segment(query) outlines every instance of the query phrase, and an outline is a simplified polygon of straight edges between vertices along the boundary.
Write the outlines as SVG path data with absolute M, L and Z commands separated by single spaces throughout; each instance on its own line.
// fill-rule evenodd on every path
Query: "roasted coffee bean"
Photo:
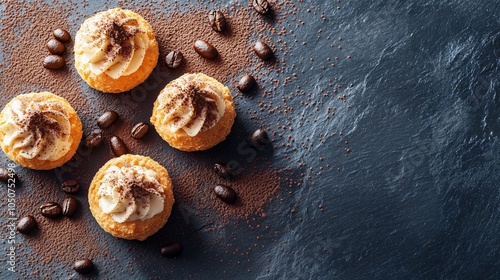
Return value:
M 214 189 L 214 191 L 215 195 L 223 201 L 228 204 L 231 204 L 235 202 L 237 198 L 237 194 L 236 193 L 231 187 L 223 185 L 217 185 Z
M 272 58 L 273 56 L 273 52 L 271 48 L 264 42 L 260 41 L 257 41 L 253 48 L 254 51 L 258 57 L 264 60 L 268 60 Z
M 249 140 L 249 144 L 254 147 L 257 148 L 261 148 L 267 144 L 268 142 L 269 144 L 269 139 L 268 135 L 266 131 L 261 129 L 257 129 L 252 135 Z
M 94 267 L 94 265 L 92 261 L 88 259 L 81 259 L 83 260 L 79 260 L 75 261 L 74 266 L 74 270 L 81 274 L 86 274 L 92 271 Z
M 224 15 L 221 11 L 215 10 L 213 10 L 209 12 L 209 21 L 212 28 L 214 30 L 218 32 L 222 32 L 226 29 L 227 23 L 226 19 Z
M 62 214 L 65 216 L 69 217 L 73 215 L 76 211 L 77 210 L 78 202 L 74 197 L 68 197 L 63 201 L 62 208 Z
M 4 168 L 0 168 L 0 181 L 7 183 L 10 178 L 8 169 Z
M 216 163 L 214 166 L 214 170 L 216 174 L 225 179 L 230 179 L 231 175 L 231 171 L 229 167 L 226 165 L 222 163 Z
M 80 186 L 78 182 L 78 181 L 71 179 L 70 180 L 66 180 L 62 182 L 62 189 L 65 193 L 72 194 L 79 192 Z
M 53 54 L 63 54 L 66 50 L 66 48 L 64 44 L 63 44 L 59 41 L 55 39 L 50 39 L 52 40 L 49 40 L 46 46 L 50 53 Z
M 50 55 L 44 58 L 43 65 L 46 69 L 52 70 L 56 70 L 60 69 L 64 67 L 66 63 L 64 58 L 62 56 L 56 55 Z
M 27 234 L 33 230 L 37 225 L 37 222 L 33 216 L 29 215 L 22 218 L 18 221 L 17 228 L 18 231 L 23 234 Z
M 114 154 L 114 155 L 118 157 L 124 154 L 126 154 L 128 153 L 128 149 L 123 141 L 117 136 L 112 136 L 110 140 L 110 144 L 112 151 Z
M 102 132 L 100 129 L 94 129 L 91 134 L 87 136 L 85 141 L 87 147 L 92 148 L 96 147 L 101 144 L 103 139 Z
M 270 5 L 268 1 L 266 0 L 253 0 L 252 3 L 253 6 L 256 11 L 261 14 L 265 14 L 269 12 L 270 8 Z
M 172 258 L 177 256 L 182 252 L 183 248 L 182 244 L 179 242 L 172 242 L 167 244 L 161 248 L 161 254 L 166 257 Z
M 110 126 L 119 118 L 118 113 L 112 110 L 108 110 L 105 112 L 98 118 L 97 123 L 99 127 L 103 128 L 107 128 Z
M 58 29 L 54 30 L 53 34 L 56 39 L 62 42 L 67 42 L 71 40 L 71 36 L 66 30 L 62 29 Z
M 18 182 L 18 178 L 16 173 L 13 172 L 6 168 L 0 168 L 0 181 L 4 182 L 8 184 L 10 183 L 14 183 L 14 184 Z
M 131 136 L 135 139 L 139 139 L 145 136 L 145 135 L 149 130 L 149 124 L 145 122 L 140 122 L 133 127 L 131 131 Z
M 166 57 L 166 63 L 167 67 L 174 69 L 180 67 L 183 62 L 184 57 L 182 53 L 182 52 L 175 50 L 173 51 L 171 51 Z
M 46 217 L 51 218 L 55 218 L 59 217 L 62 213 L 62 209 L 60 205 L 58 203 L 52 202 L 45 202 L 40 208 L 41 214 Z
M 253 88 L 255 86 L 256 82 L 255 78 L 251 75 L 245 75 L 240 79 L 238 84 L 237 87 L 242 93 L 246 93 L 250 92 Z
M 194 44 L 194 48 L 197 53 L 201 56 L 208 59 L 213 59 L 217 57 L 218 56 L 218 52 L 216 48 L 214 46 L 207 42 L 202 40 L 197 40 Z

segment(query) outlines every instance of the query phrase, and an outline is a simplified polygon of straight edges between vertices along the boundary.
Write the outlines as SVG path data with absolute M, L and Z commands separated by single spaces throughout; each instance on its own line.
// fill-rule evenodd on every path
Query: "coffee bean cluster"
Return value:
M 194 42 L 193 47 L 196 53 L 198 53 L 201 57 L 210 60 L 216 60 L 220 55 L 216 47 L 212 43 L 199 39 Z M 210 27 L 215 31 L 221 33 L 228 29 L 229 24 L 223 12 L 219 10 L 211 10 L 208 14 L 208 22 Z M 253 48 L 256 55 L 263 60 L 270 60 L 274 57 L 274 53 L 271 47 L 264 42 L 258 41 Z M 174 69 L 180 67 L 184 60 L 183 54 L 177 50 L 172 50 L 166 55 L 165 59 L 166 67 Z M 266 0 L 253 0 L 252 3 L 253 8 L 260 14 L 264 15 L 269 13 L 271 10 L 271 4 Z M 243 87 L 238 86 L 241 92 L 245 93 L 250 91 L 255 83 L 255 80 L 246 80 L 247 84 Z M 241 83 L 246 82 L 243 79 Z M 248 78 L 246 75 L 245 77 L 242 78 Z
M 66 63 L 63 54 L 67 51 L 64 43 L 69 42 L 71 38 L 70 34 L 62 29 L 58 29 L 53 32 L 54 39 L 49 40 L 46 46 L 50 53 L 44 60 L 43 66 L 48 69 L 55 70 L 63 68 Z M 217 184 L 213 189 L 215 196 L 227 204 L 234 204 L 238 198 L 238 194 L 229 184 L 233 173 L 230 167 L 220 162 L 214 165 L 214 172 L 227 181 L 223 184 Z M 78 209 L 78 200 L 72 196 L 68 196 L 61 204 L 54 202 L 43 203 L 40 207 L 40 214 L 47 218 L 54 219 L 63 216 L 72 217 Z M 86 145 L 91 148 L 99 146 L 104 139 L 103 130 L 110 128 L 119 118 L 118 113 L 112 110 L 108 110 L 97 119 L 97 127 L 85 139 Z M 199 39 L 194 42 L 193 47 L 195 52 L 205 59 L 214 60 L 221 56 L 216 47 L 209 42 Z M 216 32 L 224 32 L 229 28 L 229 24 L 223 12 L 216 10 L 208 12 L 208 21 L 212 29 Z M 256 56 L 263 60 L 270 60 L 275 56 L 272 48 L 266 43 L 258 40 L 252 48 Z M 166 67 L 173 69 L 179 68 L 184 62 L 184 55 L 179 50 L 173 50 L 165 56 Z M 248 143 L 256 149 L 262 149 L 269 141 L 266 131 L 259 129 L 251 135 Z M 111 150 L 115 156 L 120 156 L 129 152 L 125 142 L 118 136 L 112 135 L 109 140 Z M 171 242 L 161 247 L 160 251 L 163 256 L 171 258 L 179 255 L 183 250 L 183 245 L 179 242 Z M 37 221 L 31 214 L 20 219 L 17 226 L 19 232 L 27 234 L 37 227 Z M 242 93 L 249 93 L 256 85 L 256 80 L 252 75 L 248 74 L 241 77 L 237 87 Z M 140 139 L 146 135 L 150 127 L 147 122 L 139 122 L 131 128 L 130 136 L 135 139 Z M 73 267 L 78 273 L 85 274 L 91 272 L 94 268 L 93 262 L 88 259 L 75 260 Z M 252 6 L 259 14 L 266 15 L 272 8 L 267 0 L 252 0 Z M 65 193 L 74 194 L 79 191 L 81 185 L 75 180 L 67 180 L 62 183 L 62 189 Z
M 224 202 L 228 204 L 233 204 L 237 201 L 238 196 L 235 190 L 226 184 L 218 184 L 213 189 L 215 196 L 222 200 Z M 252 134 L 248 140 L 249 145 L 259 150 L 263 150 L 270 141 L 268 135 L 266 131 L 262 129 L 258 129 Z M 230 166 L 220 162 L 219 162 L 214 165 L 213 169 L 216 174 L 227 181 L 229 181 L 233 174 L 234 173 Z
M 62 29 L 56 29 L 53 33 L 54 39 L 49 40 L 46 45 L 46 47 L 51 54 L 45 57 L 43 61 L 43 66 L 47 69 L 53 70 L 57 70 L 63 68 L 66 64 L 65 58 L 62 56 L 66 51 L 66 47 L 67 46 L 63 45 L 71 40 L 71 36 L 66 30 Z
M 79 202 L 74 196 L 69 196 L 63 200 L 62 205 L 56 202 L 51 201 L 43 203 L 39 208 L 40 214 L 45 217 L 51 219 L 56 219 L 63 216 L 70 217 L 74 215 L 78 209 Z M 27 235 L 33 232 L 38 226 L 38 222 L 33 215 L 28 215 L 19 219 L 16 227 L 19 232 Z M 74 270 L 81 274 L 85 274 L 91 272 L 94 267 L 93 262 L 87 259 L 77 260 L 74 264 Z M 65 193 L 74 194 L 78 192 L 80 188 L 80 184 L 76 180 L 71 179 L 62 181 L 61 188 Z
M 86 146 L 90 148 L 94 148 L 100 145 L 104 139 L 103 130 L 107 129 L 116 123 L 119 118 L 119 114 L 112 110 L 107 110 L 98 118 L 96 123 L 99 128 L 95 128 L 85 139 Z M 127 146 L 124 141 L 118 135 L 113 135 L 109 138 L 109 142 L 112 153 L 117 157 L 126 154 L 130 152 Z M 137 140 L 141 139 L 146 135 L 149 130 L 150 126 L 147 122 L 139 122 L 132 127 L 130 134 L 131 137 Z
M 71 217 L 77 210 L 79 204 L 77 199 L 71 196 L 69 196 L 63 201 L 62 206 L 56 202 L 49 202 L 43 203 L 40 207 L 40 212 L 42 216 L 52 219 L 55 219 L 60 217 L 63 215 L 67 217 Z
M 69 196 L 63 201 L 62 206 L 59 203 L 50 201 L 42 204 L 39 208 L 41 215 L 47 218 L 54 219 L 58 218 L 62 216 L 70 217 L 74 215 L 77 210 L 79 203 L 77 199 L 72 196 Z M 37 227 L 37 221 L 32 215 L 28 215 L 23 217 L 18 221 L 17 228 L 18 231 L 23 234 L 29 234 L 33 229 Z M 61 186 L 62 190 L 66 193 L 73 194 L 77 193 L 80 188 L 78 181 L 71 179 L 63 181 Z

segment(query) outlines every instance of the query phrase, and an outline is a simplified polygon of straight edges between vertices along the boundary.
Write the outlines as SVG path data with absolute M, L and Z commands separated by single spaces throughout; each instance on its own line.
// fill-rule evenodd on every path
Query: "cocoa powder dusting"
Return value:
M 46 42 L 53 38 L 52 31 L 60 27 L 72 31 L 76 28 L 66 21 L 70 14 L 71 6 L 59 6 L 55 9 L 52 4 L 40 3 L 34 5 L 26 2 L 8 1 L 3 3 L 5 16 L 0 21 L 4 59 L 0 66 L 0 82 L 1 86 L 0 104 L 5 104 L 16 95 L 32 92 L 48 91 L 65 98 L 77 109 L 86 108 L 86 98 L 82 98 L 79 88 L 79 78 L 72 66 L 73 56 L 65 53 L 67 67 L 58 71 L 51 71 L 42 67 L 43 58 L 49 54 L 45 46 Z M 30 178 L 18 186 L 16 196 L 16 208 L 19 217 L 32 214 L 38 222 L 38 228 L 31 234 L 17 238 L 18 270 L 20 278 L 40 279 L 45 278 L 66 278 L 66 267 L 71 267 L 74 260 L 83 256 L 94 258 L 108 254 L 96 239 L 97 233 L 88 209 L 86 194 L 82 191 L 76 198 L 80 201 L 79 209 L 73 217 L 52 220 L 42 216 L 39 211 L 40 204 L 49 201 L 62 202 L 66 196 L 60 189 L 59 182 L 52 177 L 53 172 L 30 172 Z M 54 123 L 44 123 L 45 117 L 35 114 L 29 123 L 34 129 L 43 129 L 58 130 Z M 33 264 L 39 264 L 47 269 L 28 269 Z M 69 50 L 73 48 L 73 42 L 65 44 Z M 2 208 L 2 216 L 7 217 L 6 208 Z M 51 16 L 39 16 L 43 14 Z
M 256 26 L 250 13 L 252 11 L 240 7 L 240 9 L 228 11 L 228 16 L 226 17 L 228 24 L 228 30 L 222 33 L 214 32 L 206 21 L 208 16 L 206 11 L 194 11 L 187 13 L 174 12 L 170 15 L 163 17 L 158 17 L 158 15 L 146 10 L 140 12 L 151 24 L 156 33 L 160 49 L 160 59 L 159 66 L 162 70 L 167 68 L 163 60 L 168 53 L 173 50 L 178 50 L 182 52 L 185 59 L 185 63 L 184 67 L 178 70 L 170 71 L 174 77 L 181 71 L 187 73 L 195 73 L 199 72 L 204 73 L 216 79 L 225 84 L 234 79 L 238 72 L 249 66 L 249 64 L 252 53 L 250 42 L 253 35 L 252 30 L 265 28 L 262 26 Z M 199 39 L 212 43 L 219 53 L 219 57 L 214 60 L 207 60 L 198 55 L 193 48 L 193 43 Z
M 180 173 L 173 175 L 172 177 L 176 199 L 186 207 L 195 209 L 203 216 L 207 223 L 225 224 L 235 217 L 246 218 L 265 215 L 264 206 L 276 193 L 282 183 L 282 179 L 283 171 L 275 170 L 267 163 L 265 167 L 253 168 L 249 167 L 240 174 L 229 180 L 225 180 L 218 177 L 214 172 L 212 162 L 207 161 L 206 165 L 192 165 L 180 167 Z M 213 189 L 218 184 L 224 184 L 231 187 L 236 191 L 238 198 L 235 204 L 230 205 L 223 202 L 215 196 Z M 196 177 L 191 175 L 196 173 Z
M 67 66 L 61 70 L 53 71 L 43 68 L 42 64 L 44 57 L 50 54 L 44 46 L 49 40 L 53 38 L 52 31 L 58 28 L 63 28 L 74 34 L 77 27 L 66 21 L 70 14 L 71 6 L 60 6 L 54 9 L 51 4 L 41 3 L 34 5 L 7 1 L 4 5 L 5 17 L 2 18 L 0 26 L 3 26 L 1 33 L 3 37 L 4 45 L 8 42 L 9 48 L 4 48 L 5 60 L 0 66 L 0 84 L 2 84 L 2 93 L 0 97 L 1 104 L 6 104 L 15 95 L 32 92 L 49 91 L 68 100 L 73 107 L 83 108 L 87 106 L 86 99 L 81 96 L 79 83 L 80 79 L 73 66 L 74 59 L 70 51 L 63 55 L 65 57 Z M 73 50 L 73 40 L 65 44 L 68 50 Z M 39 16 L 45 14 L 50 16 Z
M 133 47 L 130 41 L 135 35 L 141 32 L 138 27 L 134 26 L 129 26 L 125 24 L 132 22 L 138 22 L 134 19 L 128 18 L 124 18 L 120 20 L 116 18 L 108 24 L 103 24 L 102 28 L 106 30 L 107 35 L 111 42 L 106 51 L 107 54 L 113 54 L 117 53 L 123 57 L 128 57 L 132 55 Z M 116 47 L 119 52 L 114 52 Z
M 59 137 L 62 133 L 60 124 L 55 120 L 48 117 L 42 112 L 31 112 L 23 124 L 28 130 L 34 132 L 39 131 L 42 137 L 50 137 L 46 134 L 54 134 Z
M 178 6 L 177 2 L 166 1 L 156 7 L 148 4 L 134 4 L 118 1 L 118 6 L 135 11 L 144 17 L 153 27 L 160 49 L 158 65 L 146 82 L 129 92 L 118 95 L 106 94 L 90 89 L 75 70 L 73 53 L 69 52 L 64 55 L 68 66 L 57 72 L 42 68 L 42 59 L 49 54 L 44 46 L 52 37 L 52 31 L 58 28 L 67 29 L 73 38 L 82 22 L 94 14 L 84 9 L 72 13 L 75 6 L 67 3 L 56 5 L 41 3 L 34 5 L 22 2 L 7 1 L 3 4 L 6 17 L 2 18 L 0 31 L 5 43 L 1 44 L 4 56 L 0 62 L 0 103 L 5 104 L 17 94 L 45 90 L 66 98 L 75 109 L 82 120 L 85 135 L 97 127 L 96 120 L 104 110 L 112 109 L 118 112 L 120 119 L 102 134 L 108 140 L 113 134 L 123 139 L 131 153 L 149 156 L 168 169 L 173 182 L 176 203 L 171 218 L 176 224 L 169 223 L 157 234 L 151 237 L 155 243 L 142 242 L 148 249 L 157 250 L 157 241 L 165 242 L 175 230 L 193 231 L 180 222 L 183 209 L 193 209 L 203 222 L 223 227 L 238 221 L 246 221 L 248 225 L 257 218 L 266 218 L 266 204 L 278 198 L 280 188 L 289 181 L 287 171 L 276 169 L 269 153 L 262 152 L 252 161 L 244 164 L 241 172 L 230 180 L 221 179 L 212 170 L 217 151 L 236 155 L 238 145 L 246 136 L 247 132 L 234 127 L 228 139 L 212 150 L 198 153 L 184 153 L 173 149 L 161 140 L 153 128 L 139 141 L 130 136 L 130 129 L 138 122 L 148 121 L 157 95 L 166 84 L 185 73 L 201 72 L 218 80 L 229 87 L 233 94 L 238 117 L 253 123 L 253 127 L 266 127 L 276 140 L 282 140 L 282 134 L 276 132 L 273 125 L 265 123 L 261 113 L 276 113 L 282 111 L 285 118 L 293 109 L 284 104 L 274 104 L 264 99 L 248 108 L 237 106 L 242 98 L 235 89 L 234 82 L 251 68 L 256 78 L 268 79 L 272 85 L 280 86 L 285 60 L 279 52 L 275 61 L 264 62 L 255 57 L 252 47 L 256 39 L 266 41 L 276 52 L 279 45 L 286 52 L 286 42 L 273 42 L 269 37 L 278 34 L 274 26 L 280 19 L 280 10 L 284 3 L 272 2 L 275 15 L 274 21 L 256 20 L 256 15 L 251 7 L 235 3 L 224 9 L 228 27 L 225 32 L 214 32 L 208 23 L 208 8 L 202 4 Z M 73 262 L 78 259 L 89 258 L 103 270 L 114 272 L 129 271 L 132 279 L 136 263 L 135 257 L 122 267 L 127 261 L 114 259 L 113 244 L 118 241 L 99 227 L 90 212 L 87 197 L 88 186 L 98 169 L 113 156 L 106 141 L 101 146 L 91 149 L 80 148 L 73 159 L 55 171 L 24 171 L 30 178 L 22 183 L 17 194 L 19 217 L 30 214 L 38 220 L 38 228 L 33 234 L 19 237 L 18 252 L 23 263 L 19 267 L 22 278 L 67 278 Z M 60 179 L 78 179 L 82 187 L 76 197 L 80 203 L 74 217 L 50 220 L 39 214 L 39 206 L 46 201 L 62 202 L 66 196 L 60 189 Z M 217 60 L 206 60 L 193 50 L 193 42 L 199 39 L 207 41 L 216 47 L 220 55 Z M 236 191 L 238 198 L 234 205 L 227 205 L 216 197 L 212 189 L 217 184 L 226 184 Z M 166 68 L 164 58 L 172 50 L 181 50 L 185 59 L 183 66 L 177 69 Z M 275 93 L 273 87 L 262 91 L 262 98 Z M 166 263 L 165 270 L 174 270 L 176 266 Z M 66 44 L 67 50 L 73 50 L 73 40 Z M 30 264 L 38 264 L 34 270 L 27 270 Z M 146 254 L 138 245 L 137 255 Z M 136 243 L 129 242 L 130 248 L 135 248 Z M 7 216 L 6 210 L 2 207 L 2 215 Z M 78 4 L 80 9 L 88 4 Z M 101 10 L 113 8 L 105 6 Z

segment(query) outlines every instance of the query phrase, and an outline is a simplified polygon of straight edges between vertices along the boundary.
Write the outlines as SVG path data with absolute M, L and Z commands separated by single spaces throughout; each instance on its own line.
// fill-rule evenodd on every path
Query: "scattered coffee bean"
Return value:
M 161 254 L 166 257 L 172 258 L 177 256 L 182 252 L 183 248 L 182 244 L 179 242 L 172 242 L 167 244 L 161 248 Z
M 8 179 L 10 178 L 9 175 L 8 169 L 4 168 L 0 168 L 0 181 L 7 183 L 8 183 Z
M 173 51 L 171 51 L 166 57 L 166 63 L 167 67 L 174 69 L 180 67 L 183 62 L 184 57 L 183 56 L 182 52 L 175 50 Z
M 78 204 L 78 201 L 73 197 L 68 197 L 63 201 L 62 208 L 62 214 L 65 216 L 70 217 L 76 212 Z
M 58 203 L 52 202 L 46 202 L 40 207 L 41 213 L 44 216 L 48 218 L 55 218 L 59 217 L 62 213 L 62 209 L 60 205 Z
M 66 50 L 66 48 L 64 44 L 63 44 L 59 41 L 55 39 L 50 39 L 52 40 L 49 40 L 46 46 L 50 53 L 53 54 L 63 54 Z
M 264 60 L 268 60 L 272 58 L 273 56 L 273 52 L 271 48 L 265 43 L 261 41 L 257 41 L 253 48 L 254 51 L 258 57 Z
M 256 82 L 255 78 L 251 75 L 245 75 L 240 79 L 238 84 L 237 87 L 242 93 L 246 93 L 250 92 L 253 88 L 255 86 Z
M 105 112 L 98 118 L 97 123 L 99 127 L 103 128 L 107 128 L 113 124 L 118 118 L 119 117 L 117 112 L 110 110 L 108 110 Z
M 52 70 L 56 70 L 60 69 L 64 67 L 66 63 L 64 58 L 62 56 L 56 55 L 50 55 L 44 58 L 43 65 L 46 69 Z
M 253 6 L 256 11 L 261 14 L 265 14 L 269 12 L 270 6 L 269 2 L 266 0 L 253 0 L 252 3 Z
M 269 143 L 269 139 L 268 135 L 266 131 L 261 129 L 257 129 L 252 135 L 250 138 L 249 143 L 252 146 L 256 148 L 261 148 L 267 144 Z
M 94 129 L 91 134 L 87 136 L 85 141 L 87 147 L 92 148 L 96 147 L 101 144 L 103 139 L 102 132 L 100 129 Z
M 214 46 L 207 42 L 202 40 L 197 40 L 194 44 L 194 48 L 197 53 L 201 56 L 207 59 L 213 59 L 217 57 L 218 56 L 218 52 L 216 48 Z
M 72 194 L 79 192 L 80 186 L 78 182 L 78 181 L 71 179 L 70 180 L 66 180 L 62 182 L 62 189 L 65 193 Z
M 66 30 L 62 29 L 58 29 L 54 30 L 53 34 L 56 39 L 62 42 L 67 42 L 71 40 L 71 36 Z
M 93 262 L 91 260 L 87 259 L 81 259 L 83 260 L 79 260 L 75 261 L 74 266 L 74 270 L 81 274 L 86 274 L 93 270 L 94 266 Z
M 223 185 L 217 185 L 214 189 L 215 195 L 223 201 L 228 204 L 231 204 L 235 202 L 237 198 L 237 194 L 236 193 L 231 187 Z
M 16 183 L 18 182 L 18 178 L 16 173 L 10 172 L 9 169 L 5 168 L 0 168 L 0 181 L 4 182 L 8 184 L 11 183 Z
M 112 136 L 110 140 L 110 144 L 112 151 L 114 154 L 114 155 L 118 157 L 124 154 L 126 154 L 128 153 L 128 149 L 123 141 L 117 136 Z
M 224 15 L 221 11 L 215 10 L 213 10 L 209 12 L 209 21 L 212 28 L 214 30 L 218 32 L 222 32 L 226 29 L 227 23 L 226 19 Z
M 225 179 L 230 179 L 231 175 L 231 171 L 229 167 L 226 165 L 222 163 L 216 163 L 214 166 L 214 170 L 216 174 Z
M 22 218 L 18 221 L 17 228 L 18 231 L 23 234 L 27 234 L 33 230 L 37 225 L 37 223 L 34 217 L 30 215 L 29 215 Z
M 131 136 L 135 139 L 139 139 L 145 136 L 145 135 L 149 130 L 149 124 L 145 122 L 140 122 L 133 127 L 131 131 Z

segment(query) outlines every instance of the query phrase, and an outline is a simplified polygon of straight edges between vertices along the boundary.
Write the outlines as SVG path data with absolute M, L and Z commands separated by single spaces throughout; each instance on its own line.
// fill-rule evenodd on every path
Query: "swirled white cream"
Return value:
M 159 104 L 158 109 L 164 111 L 164 116 L 161 122 L 165 124 L 170 131 L 174 133 L 181 129 L 188 135 L 192 137 L 201 132 L 208 130 L 214 126 L 224 114 L 226 106 L 223 98 L 223 94 L 217 86 L 200 78 L 195 75 L 190 74 L 184 75 L 168 84 L 166 88 L 161 92 L 158 98 Z
M 141 166 L 119 167 L 115 166 L 111 166 L 106 172 L 102 179 L 98 194 L 100 196 L 99 205 L 104 213 L 110 214 L 115 221 L 119 223 L 138 220 L 147 220 L 162 212 L 164 207 L 163 188 L 158 181 L 158 174 L 151 170 Z
M 71 144 L 70 133 L 71 135 L 71 125 L 65 109 L 59 104 L 34 98 L 30 100 L 13 100 L 10 107 L 6 108 L 4 113 L 7 121 L 0 126 L 0 130 L 5 133 L 3 144 L 9 146 L 18 151 L 19 155 L 27 159 L 34 159 L 55 161 L 62 157 L 69 151 Z
M 84 22 L 81 27 L 75 39 L 76 53 L 81 54 L 83 63 L 88 63 L 90 71 L 95 75 L 99 75 L 103 73 L 114 79 L 129 75 L 135 72 L 142 64 L 147 50 L 149 46 L 149 37 L 140 27 L 137 19 L 127 16 L 123 10 L 118 8 L 99 13 Z

